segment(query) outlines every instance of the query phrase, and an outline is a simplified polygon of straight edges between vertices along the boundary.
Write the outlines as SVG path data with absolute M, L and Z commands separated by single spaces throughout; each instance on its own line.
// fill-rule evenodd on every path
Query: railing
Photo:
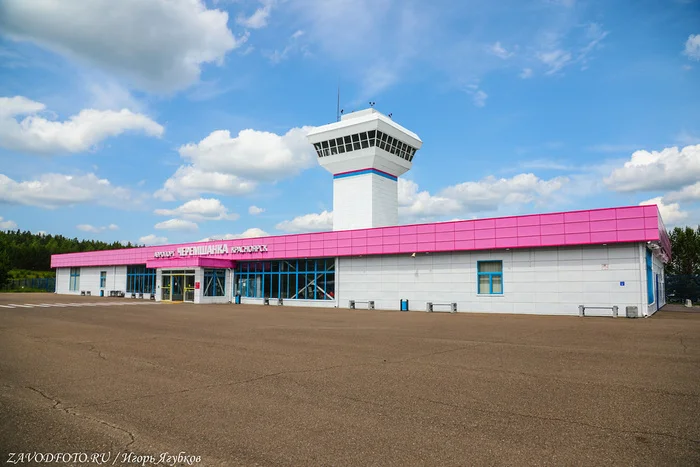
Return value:
M 0 290 L 10 290 L 33 289 L 49 292 L 55 292 L 55 278 L 32 278 L 30 279 L 14 279 L 8 280 L 4 285 L 0 286 Z

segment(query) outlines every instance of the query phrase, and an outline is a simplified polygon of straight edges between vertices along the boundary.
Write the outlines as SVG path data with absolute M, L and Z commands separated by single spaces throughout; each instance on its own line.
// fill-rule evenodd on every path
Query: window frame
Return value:
M 503 295 L 504 293 L 503 265 L 503 260 L 478 260 L 477 263 L 477 279 L 476 283 L 477 291 L 477 295 L 489 296 L 492 295 Z M 481 264 L 485 264 L 486 263 L 500 263 L 500 272 L 493 272 L 487 271 L 481 272 L 480 269 Z M 480 282 L 481 276 L 489 276 L 489 292 L 481 292 L 480 287 Z M 501 284 L 501 292 L 493 292 L 493 276 L 499 276 Z

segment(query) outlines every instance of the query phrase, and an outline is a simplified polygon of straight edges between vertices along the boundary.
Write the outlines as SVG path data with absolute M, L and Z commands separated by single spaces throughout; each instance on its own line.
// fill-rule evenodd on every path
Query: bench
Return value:
M 457 302 L 445 303 L 427 302 L 426 305 L 426 312 L 433 312 L 433 308 L 436 306 L 446 306 L 450 307 L 450 312 L 453 313 L 457 311 Z
M 263 305 L 270 305 L 270 298 L 266 297 L 263 300 Z M 283 304 L 283 300 L 282 298 L 278 298 L 276 299 L 277 303 L 275 303 L 279 306 L 282 306 Z
M 618 306 L 605 307 L 589 306 L 579 305 L 579 316 L 584 318 L 585 314 L 585 310 L 588 309 L 595 309 L 612 310 L 612 313 L 614 318 L 618 317 Z
M 368 309 L 375 309 L 375 302 L 372 300 L 362 301 L 354 300 L 350 300 L 349 303 L 349 308 L 352 309 L 356 309 L 356 304 L 360 304 L 365 303 L 368 305 Z
M 124 297 L 125 295 L 125 293 L 121 291 L 115 290 L 111 290 L 113 291 L 109 291 L 109 296 L 112 297 Z

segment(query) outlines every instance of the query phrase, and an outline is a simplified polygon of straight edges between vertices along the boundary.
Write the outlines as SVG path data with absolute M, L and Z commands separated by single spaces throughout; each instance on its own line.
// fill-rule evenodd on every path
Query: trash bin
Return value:
M 104 297 L 104 290 L 100 290 L 100 297 Z
M 237 304 L 241 304 L 241 296 L 240 294 L 236 294 L 235 297 L 235 299 L 234 303 Z
M 409 311 L 409 300 L 407 299 L 401 299 L 400 302 L 400 310 L 403 311 Z

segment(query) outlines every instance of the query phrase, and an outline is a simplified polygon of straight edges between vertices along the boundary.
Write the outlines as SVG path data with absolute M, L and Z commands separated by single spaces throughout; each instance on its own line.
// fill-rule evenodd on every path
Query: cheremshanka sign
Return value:
M 175 257 L 177 252 L 178 257 L 219 255 L 231 255 L 248 253 L 267 252 L 268 248 L 267 245 L 258 245 L 236 246 L 229 247 L 227 244 L 219 244 L 217 245 L 201 245 L 177 248 L 177 250 L 160 251 L 154 252 L 154 258 L 168 258 Z

